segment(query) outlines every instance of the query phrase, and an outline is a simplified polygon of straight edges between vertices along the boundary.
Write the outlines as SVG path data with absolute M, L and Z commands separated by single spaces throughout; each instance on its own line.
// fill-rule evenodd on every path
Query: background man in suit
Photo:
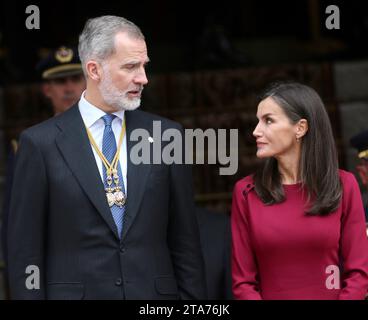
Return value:
M 47 56 L 40 60 L 36 67 L 39 78 L 42 80 L 41 87 L 43 95 L 48 98 L 54 115 L 58 114 L 65 111 L 78 102 L 80 97 L 86 86 L 85 79 L 79 57 L 78 52 L 75 48 L 66 46 L 61 46 L 51 51 Z M 2 251 L 5 267 L 7 266 L 7 226 L 9 210 L 11 189 L 14 171 L 15 157 L 18 147 L 18 143 L 17 139 L 11 139 L 11 149 L 8 158 L 6 169 L 6 181 L 5 186 L 4 201 L 1 219 L 1 229 Z M 7 273 L 5 268 L 5 282 L 7 282 Z
M 148 83 L 144 69 L 148 59 L 144 37 L 138 27 L 124 18 L 112 16 L 101 16 L 87 21 L 79 40 L 79 52 L 87 82 L 87 87 L 78 104 L 62 114 L 23 132 L 17 156 L 8 228 L 10 289 L 12 298 L 26 299 L 206 299 L 203 265 L 193 199 L 190 168 L 185 165 L 145 164 L 135 165 L 128 155 L 134 143 L 128 138 L 134 129 L 144 129 L 152 134 L 153 121 L 161 121 L 162 131 L 171 128 L 182 130 L 181 126 L 169 120 L 137 110 L 143 88 Z M 38 287 L 37 276 L 33 281 L 33 288 L 29 288 L 29 276 L 26 272 L 28 266 L 35 266 L 39 270 L 40 280 Z M 150 149 L 158 146 L 151 139 Z M 162 150 L 169 142 L 162 142 Z

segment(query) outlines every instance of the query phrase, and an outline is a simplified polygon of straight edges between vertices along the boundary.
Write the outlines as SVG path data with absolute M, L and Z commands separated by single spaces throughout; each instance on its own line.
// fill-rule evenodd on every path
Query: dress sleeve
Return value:
M 240 300 L 261 300 L 262 298 L 259 289 L 259 284 L 257 279 L 258 271 L 256 260 L 250 237 L 250 231 L 247 219 L 247 200 L 243 193 L 243 189 L 239 181 L 234 188 L 232 204 L 231 222 L 232 236 L 232 286 L 234 298 Z
M 341 252 L 343 263 L 343 271 L 340 295 L 338 299 L 345 300 L 357 300 L 364 299 L 367 293 L 368 287 L 368 240 L 365 228 L 365 217 L 363 205 L 359 187 L 355 177 L 349 173 L 343 183 L 344 191 L 342 205 L 341 242 Z

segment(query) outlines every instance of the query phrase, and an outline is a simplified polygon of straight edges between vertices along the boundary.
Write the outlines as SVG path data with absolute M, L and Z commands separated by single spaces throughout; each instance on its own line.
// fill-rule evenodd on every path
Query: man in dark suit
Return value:
M 105 16 L 88 20 L 79 39 L 79 52 L 87 82 L 87 87 L 78 104 L 62 114 L 23 132 L 17 156 L 8 227 L 10 293 L 12 298 L 21 299 L 206 299 L 203 264 L 193 199 L 190 167 L 178 164 L 137 164 L 131 159 L 130 152 L 134 144 L 130 138 L 132 133 L 138 129 L 153 135 L 153 121 L 160 121 L 162 130 L 171 129 L 183 130 L 178 124 L 166 119 L 137 110 L 142 90 L 147 81 L 145 68 L 148 58 L 144 37 L 137 26 L 123 18 L 112 16 Z M 155 147 L 161 150 L 169 143 L 163 141 L 161 147 L 150 137 L 150 152 Z

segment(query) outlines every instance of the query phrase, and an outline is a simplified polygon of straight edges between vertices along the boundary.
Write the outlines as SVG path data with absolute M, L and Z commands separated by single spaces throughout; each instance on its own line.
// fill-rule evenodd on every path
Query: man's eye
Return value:
M 273 122 L 272 119 L 268 118 L 266 118 L 266 124 L 271 124 Z
M 136 65 L 134 64 L 129 64 L 125 65 L 125 68 L 129 70 L 130 70 L 134 69 Z

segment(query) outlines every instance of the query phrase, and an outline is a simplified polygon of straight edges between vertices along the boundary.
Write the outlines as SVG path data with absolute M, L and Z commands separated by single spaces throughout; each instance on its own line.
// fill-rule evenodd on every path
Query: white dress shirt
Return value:
M 83 119 L 85 125 L 90 131 L 92 136 L 101 152 L 102 152 L 102 148 L 103 134 L 105 127 L 104 122 L 102 118 L 106 113 L 92 104 L 86 100 L 84 96 L 86 92 L 83 92 L 80 99 L 79 104 L 79 110 Z M 123 140 L 119 157 L 119 161 L 123 177 L 124 184 L 126 196 L 127 194 L 127 152 L 126 135 L 125 133 Z M 112 122 L 112 130 L 113 130 L 116 142 L 118 144 L 121 131 L 122 127 L 122 122 L 124 119 L 124 110 L 123 110 L 112 113 L 116 116 Z M 100 173 L 100 175 L 103 182 L 103 165 L 102 161 L 98 155 L 91 143 L 91 147 Z

